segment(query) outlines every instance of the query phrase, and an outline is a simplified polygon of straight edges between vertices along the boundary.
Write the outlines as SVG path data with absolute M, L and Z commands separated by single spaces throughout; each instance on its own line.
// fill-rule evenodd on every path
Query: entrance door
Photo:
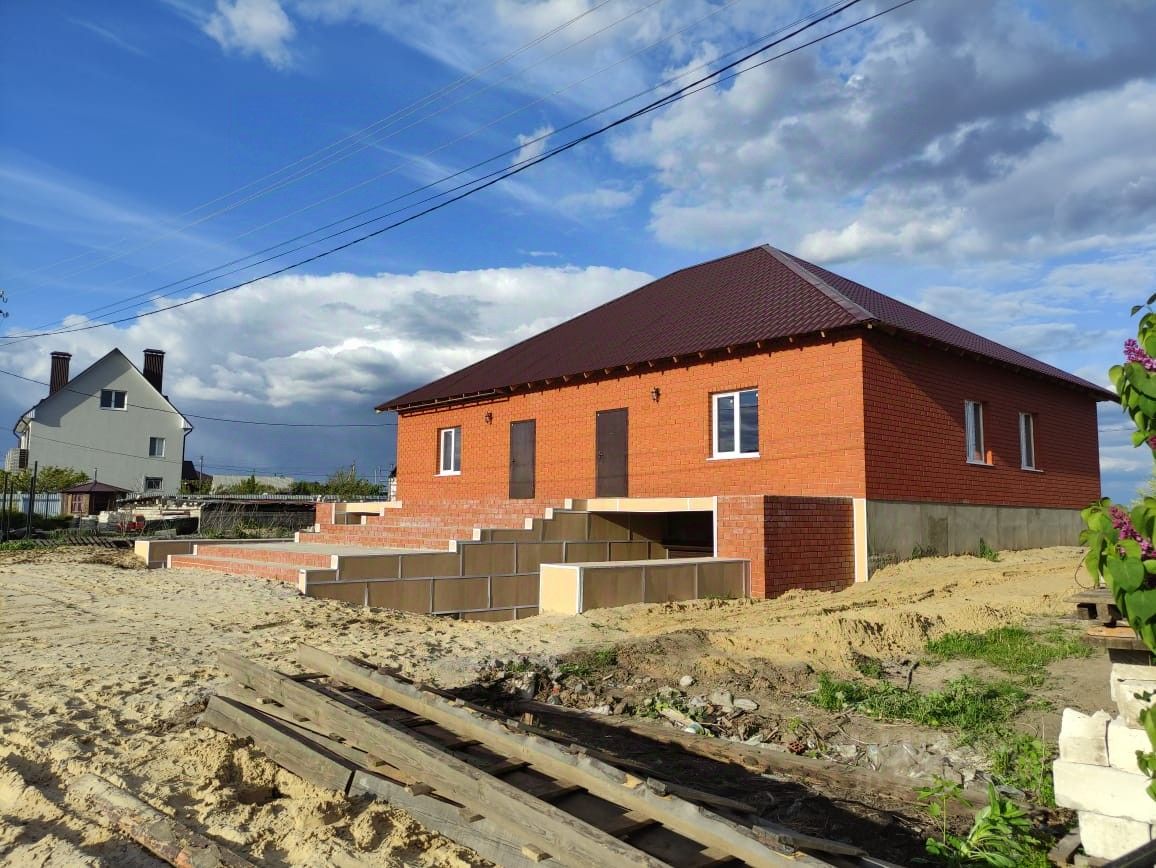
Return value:
M 509 498 L 514 499 L 529 499 L 535 497 L 536 428 L 535 420 L 511 422 L 510 434 Z
M 622 408 L 613 410 L 599 411 L 596 415 L 596 497 L 628 497 L 628 409 Z

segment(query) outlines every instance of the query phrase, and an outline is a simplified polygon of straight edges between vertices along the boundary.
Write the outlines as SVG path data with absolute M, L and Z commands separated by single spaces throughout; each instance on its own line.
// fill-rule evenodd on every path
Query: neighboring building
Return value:
M 393 528 L 392 545 L 429 544 L 431 525 L 455 538 L 472 525 L 517 520 L 573 498 L 715 498 L 711 522 L 672 521 L 670 534 L 721 556 L 750 558 L 753 595 L 772 595 L 792 586 L 837 587 L 868 577 L 872 560 L 976 550 L 979 538 L 995 549 L 1075 543 L 1080 509 L 1100 496 L 1096 403 L 1116 398 L 1104 389 L 767 245 L 678 271 L 446 377 L 385 402 L 377 410 L 398 412 L 398 493 L 402 506 L 379 520 Z
M 72 379 L 69 375 L 70 353 L 53 352 L 49 395 L 20 417 L 13 430 L 20 442 L 9 454 L 6 464 L 13 467 L 54 466 L 78 469 L 92 475 L 97 481 L 134 493 L 176 494 L 180 490 L 185 440 L 192 427 L 162 393 L 164 354 L 161 350 L 145 349 L 143 373 L 118 349 L 114 349 Z
M 60 513 L 75 516 L 97 515 L 103 512 L 116 510 L 117 500 L 130 493 L 127 490 L 101 482 L 89 481 L 61 490 L 62 501 Z

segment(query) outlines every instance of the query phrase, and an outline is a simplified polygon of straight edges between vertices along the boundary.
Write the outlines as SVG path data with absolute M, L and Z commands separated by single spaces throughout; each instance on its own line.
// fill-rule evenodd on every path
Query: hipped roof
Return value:
M 501 393 L 513 387 L 695 354 L 842 329 L 876 326 L 1087 390 L 1098 400 L 1117 400 L 1114 394 L 1090 382 L 952 324 L 793 255 L 764 245 L 677 271 L 456 372 L 378 405 L 377 411 L 398 410 Z
M 61 490 L 61 494 L 124 493 L 128 493 L 129 490 L 97 481 L 90 481 L 72 486 Z

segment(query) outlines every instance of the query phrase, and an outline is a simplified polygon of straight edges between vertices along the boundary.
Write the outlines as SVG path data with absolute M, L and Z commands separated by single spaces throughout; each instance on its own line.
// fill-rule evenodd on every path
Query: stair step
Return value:
M 280 565 L 291 565 L 303 568 L 330 568 L 332 564 L 332 554 L 323 552 L 294 551 L 264 544 L 242 545 L 232 545 L 198 544 L 198 556 L 218 559 L 241 560 Z
M 173 555 L 170 559 L 171 568 L 199 569 L 236 575 L 278 580 L 293 584 L 297 583 L 299 575 L 299 567 L 291 565 L 281 565 L 257 562 L 248 560 L 208 557 L 201 555 Z

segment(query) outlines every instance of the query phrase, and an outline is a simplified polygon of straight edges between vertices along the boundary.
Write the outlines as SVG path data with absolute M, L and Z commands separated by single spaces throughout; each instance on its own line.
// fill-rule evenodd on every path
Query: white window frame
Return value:
M 149 457 L 160 458 L 165 458 L 166 438 L 157 436 L 150 436 L 149 441 Z M 159 443 L 159 449 L 156 448 Z
M 438 429 L 439 445 L 439 471 L 437 475 L 443 476 L 460 475 L 461 471 L 461 426 Z
M 1035 441 L 1035 415 L 1028 412 L 1020 412 L 1019 417 L 1020 445 L 1021 459 L 1021 469 L 1027 470 L 1038 471 Z
M 163 477 L 153 477 L 145 476 L 144 478 L 143 491 L 158 491 L 163 490 Z M 149 485 L 150 480 L 155 480 L 156 484 L 154 487 Z
M 100 395 L 100 409 L 109 410 L 123 411 L 127 410 L 127 392 L 123 390 L 106 389 L 102 389 Z M 109 395 L 109 404 L 105 406 L 105 396 Z M 116 397 L 120 395 L 120 405 L 117 407 Z
M 979 401 L 965 400 L 965 454 L 967 463 L 971 464 L 989 466 L 984 441 L 983 403 Z
M 711 397 L 712 437 L 712 459 L 725 459 L 758 458 L 760 454 L 757 441 L 755 451 L 742 452 L 741 444 L 741 396 L 746 393 L 756 393 L 756 442 L 759 437 L 758 427 L 757 402 L 758 387 L 753 387 L 734 391 L 715 393 Z M 719 405 L 721 400 L 729 397 L 733 399 L 732 418 L 734 440 L 733 449 L 725 451 L 719 450 Z

